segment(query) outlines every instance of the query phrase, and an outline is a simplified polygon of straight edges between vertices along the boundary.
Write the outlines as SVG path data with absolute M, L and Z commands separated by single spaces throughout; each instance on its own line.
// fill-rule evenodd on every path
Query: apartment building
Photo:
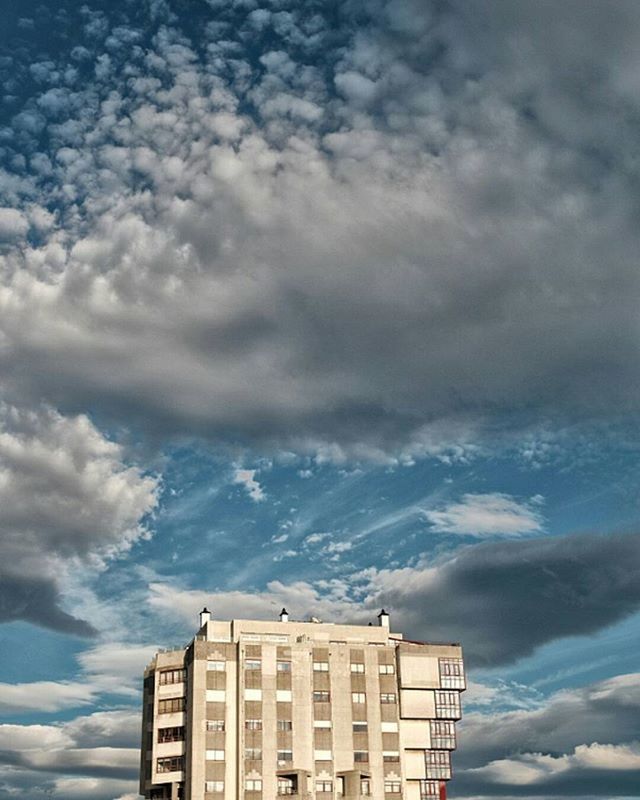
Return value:
M 302 800 L 352 800 L 365 797 L 377 800 L 445 800 L 447 782 L 452 776 L 451 753 L 456 747 L 455 723 L 461 716 L 460 694 L 466 688 L 461 645 L 409 641 L 389 628 L 389 616 L 382 610 L 375 625 L 348 625 L 309 621 L 291 621 L 283 608 L 278 621 L 214 620 L 206 608 L 200 615 L 200 630 L 186 648 L 158 652 L 145 671 L 140 792 L 152 800 L 271 800 L 287 794 Z

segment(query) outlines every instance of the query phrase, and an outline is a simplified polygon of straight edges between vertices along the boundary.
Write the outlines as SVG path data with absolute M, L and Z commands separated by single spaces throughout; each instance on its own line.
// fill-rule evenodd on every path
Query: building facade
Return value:
M 376 800 L 446 799 L 446 783 L 451 777 L 451 752 L 456 746 L 455 722 L 461 717 L 460 693 L 466 688 L 461 647 L 456 644 L 437 644 L 409 641 L 389 629 L 389 616 L 381 611 L 377 625 L 349 625 L 290 621 L 284 608 L 279 621 L 213 620 L 206 608 L 200 615 L 200 631 L 186 648 L 158 652 L 145 672 L 140 791 L 149 800 L 271 800 L 287 794 L 302 800 L 328 800 L 370 797 Z

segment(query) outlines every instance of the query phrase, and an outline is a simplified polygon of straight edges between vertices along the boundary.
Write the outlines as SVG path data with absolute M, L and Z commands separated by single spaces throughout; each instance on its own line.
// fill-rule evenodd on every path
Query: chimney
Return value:
M 206 625 L 206 623 L 210 621 L 211 617 L 211 614 L 205 606 L 199 615 L 200 623 L 200 628 Z
M 288 622 L 289 620 L 289 615 L 286 609 L 286 608 L 283 607 L 280 613 L 279 618 L 281 622 Z
M 378 615 L 378 622 L 379 626 L 389 628 L 390 624 L 390 620 L 389 615 L 383 608 Z

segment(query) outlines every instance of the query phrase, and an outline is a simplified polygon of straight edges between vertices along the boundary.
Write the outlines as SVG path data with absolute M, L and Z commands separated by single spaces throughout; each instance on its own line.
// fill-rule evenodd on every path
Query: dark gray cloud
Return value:
M 638 118 L 636 41 L 640 32 L 640 10 L 636 3 L 426 3 L 392 0 L 366 3 L 266 5 L 249 13 L 243 4 L 210 4 L 195 36 L 193 21 L 157 11 L 165 25 L 137 47 L 141 18 L 128 26 L 102 13 L 87 16 L 85 48 L 93 54 L 91 74 L 63 69 L 81 63 L 62 54 L 39 59 L 38 79 L 16 114 L 6 153 L 28 154 L 24 167 L 7 172 L 4 204 L 18 207 L 23 239 L 8 239 L 0 268 L 5 289 L 0 298 L 0 374 L 15 403 L 44 396 L 63 409 L 93 408 L 161 434 L 186 433 L 312 449 L 329 442 L 358 457 L 427 449 L 425 425 L 475 415 L 497 426 L 525 417 L 588 418 L 639 411 L 640 365 L 636 320 L 639 286 L 635 126 Z M 44 206 L 56 213 L 46 224 Z
M 56 584 L 53 580 L 35 579 L 25 576 L 5 575 L 0 569 L 0 623 L 21 620 L 62 632 L 83 636 L 91 636 L 95 634 L 94 628 L 86 622 L 64 612 L 60 607 L 61 598 Z
M 509 663 L 532 653 L 541 645 L 559 638 L 593 633 L 631 614 L 640 608 L 640 535 L 616 535 L 576 534 L 568 536 L 516 541 L 486 543 L 463 549 L 442 566 L 431 569 L 402 569 L 377 573 L 372 584 L 374 598 L 385 606 L 391 606 L 404 620 L 404 628 L 429 640 L 454 640 L 463 642 L 469 664 L 487 666 Z

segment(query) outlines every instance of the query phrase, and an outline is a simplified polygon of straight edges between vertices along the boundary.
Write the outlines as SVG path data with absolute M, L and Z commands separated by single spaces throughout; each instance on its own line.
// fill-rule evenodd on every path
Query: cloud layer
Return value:
M 7 128 L 0 300 L 0 371 L 13 397 L 44 397 L 63 408 L 91 405 L 163 432 L 203 433 L 220 438 L 312 448 L 332 442 L 361 457 L 407 448 L 420 451 L 424 428 L 438 419 L 454 424 L 471 413 L 496 423 L 528 413 L 594 417 L 606 411 L 637 411 L 640 394 L 636 315 L 638 293 L 635 158 L 632 147 L 640 13 L 636 3 L 617 2 L 615 13 L 600 3 L 524 3 L 452 3 L 439 6 L 407 0 L 351 1 L 327 10 L 321 4 L 267 3 L 261 10 L 242 3 L 208 3 L 202 19 L 179 20 L 161 3 L 135 13 L 127 26 L 98 11 L 80 10 L 74 46 L 31 64 L 17 50 L 6 63 L 14 85 L 12 131 Z M 615 69 L 602 68 L 614 50 Z

